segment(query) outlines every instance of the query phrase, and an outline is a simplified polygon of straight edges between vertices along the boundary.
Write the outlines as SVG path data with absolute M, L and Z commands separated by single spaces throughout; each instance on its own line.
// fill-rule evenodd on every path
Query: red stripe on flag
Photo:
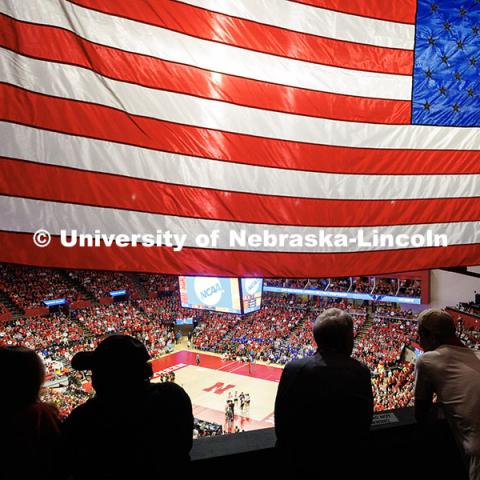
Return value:
M 203 39 L 278 56 L 345 68 L 407 75 L 411 75 L 413 60 L 413 51 L 409 50 L 381 47 L 337 40 L 288 30 L 230 16 L 169 0 L 156 0 L 155 4 L 113 0 L 105 0 L 101 2 L 94 0 L 77 0 L 70 2 L 93 10 L 145 23 Z
M 59 238 L 54 236 L 50 245 L 44 249 L 33 245 L 32 234 L 26 233 L 0 232 L 0 262 L 17 263 L 44 267 L 149 272 L 160 272 L 166 274 L 195 274 L 208 272 L 209 275 L 302 278 L 355 276 L 360 275 L 372 275 L 455 266 L 474 265 L 480 262 L 480 244 L 417 249 L 368 252 L 325 254 L 310 254 L 255 252 L 216 250 L 185 248 L 177 253 L 168 248 L 124 247 L 66 248 L 61 246 Z
M 414 24 L 416 13 L 416 0 L 395 0 L 393 1 L 379 0 L 291 0 L 295 2 L 327 9 L 350 14 L 401 23 Z
M 333 227 L 366 226 L 436 223 L 480 220 L 480 198 L 430 199 L 417 200 L 377 201 L 309 199 L 250 194 L 176 185 L 144 180 L 13 160 L 0 157 L 2 164 L 2 173 L 0 177 L 0 193 L 7 195 L 112 208 L 179 216 L 252 223 Z M 49 180 L 39 182 L 40 178 Z
M 327 146 L 264 138 L 183 125 L 131 115 L 113 108 L 45 96 L 0 83 L 0 97 L 9 98 L 9 102 L 0 102 L 0 119 L 49 130 L 175 153 L 246 164 L 280 168 L 336 173 L 367 174 L 467 174 L 480 173 L 479 151 L 395 150 L 386 150 Z
M 396 124 L 409 124 L 411 115 L 411 101 L 374 99 L 329 93 L 279 85 L 208 71 L 193 67 L 106 47 L 84 40 L 65 30 L 19 22 L 0 14 L 0 45 L 24 55 L 44 60 L 69 64 L 87 68 L 109 78 L 153 88 L 175 92 L 252 107 L 289 113 L 341 120 Z

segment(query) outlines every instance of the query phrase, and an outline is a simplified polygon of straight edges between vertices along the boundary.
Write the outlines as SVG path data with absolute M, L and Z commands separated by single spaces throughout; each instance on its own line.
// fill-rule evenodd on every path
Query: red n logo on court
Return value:
M 210 387 L 203 389 L 203 391 L 208 392 L 212 392 L 219 395 L 223 394 L 226 391 L 234 387 L 235 387 L 235 385 L 229 384 L 225 386 L 223 382 L 218 382 L 216 383 Z

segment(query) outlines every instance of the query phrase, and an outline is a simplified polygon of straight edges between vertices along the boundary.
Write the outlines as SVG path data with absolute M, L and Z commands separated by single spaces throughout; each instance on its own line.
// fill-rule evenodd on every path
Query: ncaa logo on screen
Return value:
M 247 294 L 252 295 L 260 291 L 261 283 L 260 279 L 256 278 L 252 278 L 254 279 L 245 279 L 245 287 Z
M 197 277 L 194 282 L 194 286 L 197 297 L 201 300 L 201 302 L 209 306 L 213 306 L 219 303 L 222 297 L 224 290 L 219 279 L 215 277 Z

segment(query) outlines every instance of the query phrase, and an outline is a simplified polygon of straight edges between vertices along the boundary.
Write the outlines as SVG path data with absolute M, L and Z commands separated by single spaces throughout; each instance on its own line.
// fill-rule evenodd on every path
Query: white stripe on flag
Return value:
M 188 238 L 185 246 L 198 246 L 194 239 L 201 234 L 210 235 L 213 230 L 220 230 L 222 234 L 215 248 L 230 250 L 292 252 L 323 252 L 327 253 L 390 250 L 400 249 L 400 247 L 364 246 L 353 244 L 346 247 L 332 245 L 312 246 L 245 246 L 233 245 L 230 241 L 230 231 L 239 232 L 243 230 L 247 236 L 256 234 L 263 236 L 265 231 L 275 235 L 284 234 L 288 235 L 297 234 L 302 236 L 319 234 L 319 230 L 323 230 L 325 235 L 345 235 L 349 237 L 357 237 L 358 227 L 351 228 L 342 227 L 326 228 L 252 224 L 180 217 L 63 203 L 0 196 L 0 230 L 7 230 L 17 232 L 34 232 L 39 229 L 45 229 L 53 235 L 59 235 L 62 229 L 70 230 L 74 229 L 81 233 L 93 233 L 97 230 L 104 234 L 155 234 L 157 229 L 177 234 L 187 234 Z M 383 227 L 367 227 L 363 229 L 365 242 L 371 242 L 375 234 L 380 235 L 384 234 L 397 235 L 403 234 L 411 236 L 415 234 L 426 235 L 429 230 L 434 235 L 447 234 L 449 245 L 473 244 L 480 243 L 480 229 L 477 222 L 459 222 L 455 223 L 389 226 Z
M 247 165 L 155 151 L 149 149 L 45 131 L 29 127 L 0 122 L 0 137 L 9 141 L 0 142 L 0 155 L 39 163 L 128 176 L 155 181 L 223 190 L 303 198 L 318 198 L 360 200 L 386 200 L 471 197 L 480 196 L 480 175 L 355 175 L 308 172 Z
M 283 0 L 246 0 L 238 1 L 198 0 L 182 0 L 183 3 L 204 8 L 213 11 L 269 25 L 305 33 L 341 40 L 378 46 L 412 50 L 414 44 L 415 26 L 370 18 L 363 17 Z
M 413 125 L 394 125 L 347 122 L 268 111 L 149 88 L 109 79 L 83 68 L 32 59 L 0 48 L 0 80 L 33 91 L 58 97 L 95 103 L 116 108 L 129 113 L 182 124 L 270 138 L 337 146 L 392 149 L 433 149 L 480 150 L 480 136 L 477 128 L 445 127 Z
M 31 0 L 14 4 L 0 5 L 0 11 L 22 20 L 61 27 L 74 32 L 91 41 L 132 52 L 150 55 L 166 60 L 191 65 L 209 70 L 268 82 L 320 91 L 365 97 L 404 100 L 411 99 L 411 80 L 410 76 L 352 70 L 280 57 L 196 38 L 158 27 L 104 14 L 78 7 L 72 4 L 49 0 L 40 2 Z M 60 9 L 59 4 L 66 8 Z

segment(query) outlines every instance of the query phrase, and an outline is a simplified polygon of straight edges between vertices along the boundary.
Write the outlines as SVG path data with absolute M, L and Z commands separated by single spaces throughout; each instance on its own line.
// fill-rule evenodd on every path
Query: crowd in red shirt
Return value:
M 349 292 L 366 293 L 378 295 L 393 295 L 411 297 L 420 297 L 421 291 L 421 281 L 413 279 L 384 278 L 378 277 L 344 277 L 342 278 L 300 279 L 289 279 L 285 278 L 279 279 L 265 279 L 265 284 L 271 286 L 289 288 L 317 290 L 337 292 Z
M 160 300 L 142 300 L 106 305 L 101 305 L 72 312 L 68 315 L 64 313 L 56 313 L 40 317 L 16 318 L 0 325 L 0 344 L 13 345 L 24 345 L 37 351 L 44 360 L 47 381 L 67 376 L 70 384 L 71 375 L 78 375 L 70 370 L 70 361 L 74 354 L 83 350 L 92 350 L 107 334 L 120 333 L 129 334 L 143 341 L 153 358 L 172 349 L 175 342 L 175 336 L 171 324 L 162 322 L 162 315 L 157 314 L 161 304 Z M 46 388 L 43 398 L 56 404 L 62 413 L 66 415 L 76 406 L 85 401 L 85 392 L 82 388 L 72 389 L 70 386 L 66 388 Z
M 178 277 L 171 275 L 149 274 L 137 274 L 137 277 L 142 286 L 147 294 L 155 294 L 162 291 L 176 291 L 178 288 Z
M 77 323 L 73 322 L 64 314 L 53 314 L 48 316 L 27 318 L 17 318 L 3 324 L 0 333 L 0 342 L 7 344 L 19 344 L 38 351 L 45 349 L 53 345 L 57 346 L 66 345 L 82 340 L 85 332 Z
M 70 301 L 82 299 L 83 295 L 72 285 L 67 282 L 61 272 L 50 269 L 46 269 L 9 265 L 3 264 L 0 269 L 0 289 L 4 290 L 10 298 L 20 309 L 25 310 L 29 308 L 45 307 L 43 300 L 49 300 L 61 298 L 65 298 Z
M 193 343 L 199 349 L 222 353 L 234 358 L 260 360 L 283 364 L 293 359 L 315 354 L 312 328 L 314 320 L 324 308 L 337 307 L 349 311 L 354 319 L 354 331 L 356 335 L 367 319 L 366 307 L 354 307 L 353 304 L 316 301 L 303 302 L 299 297 L 266 294 L 264 298 L 264 309 L 243 318 L 233 315 L 209 314 L 194 334 Z M 404 360 L 404 348 L 416 339 L 416 326 L 415 315 L 410 311 L 405 311 L 386 305 L 378 307 L 371 325 L 356 344 L 353 355 L 357 359 L 368 366 L 372 373 L 375 407 L 377 411 L 407 406 L 412 403 L 413 394 L 414 364 Z
M 354 317 L 355 332 L 366 319 L 365 309 L 357 309 L 345 302 L 338 303 L 327 299 L 305 301 L 299 297 L 264 293 L 263 308 L 244 317 L 232 315 L 209 315 L 195 331 L 193 339 L 193 343 L 197 348 L 236 357 L 252 358 L 273 363 L 284 364 L 293 359 L 312 355 L 315 351 L 313 344 L 312 323 L 323 309 L 331 307 L 343 308 L 349 310 Z
M 168 345 L 173 345 L 175 339 L 171 326 L 162 321 L 162 316 L 157 314 L 158 310 L 154 309 L 153 305 L 158 305 L 158 301 L 143 300 L 141 301 L 124 302 L 110 305 L 101 305 L 79 311 L 76 318 L 86 331 L 90 332 L 92 335 L 102 337 L 106 335 L 115 333 L 132 335 L 143 341 L 152 355 L 154 356 L 164 351 Z
M 353 356 L 369 367 L 372 375 L 372 382 L 374 394 L 374 404 L 377 411 L 407 406 L 411 404 L 413 396 L 414 364 L 404 360 L 404 348 L 417 338 L 417 326 L 413 313 L 402 312 L 384 307 L 379 309 L 374 315 L 372 324 L 355 346 Z
M 0 303 L 0 316 L 4 314 L 11 313 L 9 309 L 4 305 Z
M 80 284 L 92 295 L 97 299 L 104 297 L 108 297 L 110 292 L 116 290 L 127 290 L 130 295 L 137 295 L 137 287 L 131 277 L 120 272 L 96 271 L 87 271 L 77 270 L 75 271 L 69 271 L 68 275 L 72 281 Z

